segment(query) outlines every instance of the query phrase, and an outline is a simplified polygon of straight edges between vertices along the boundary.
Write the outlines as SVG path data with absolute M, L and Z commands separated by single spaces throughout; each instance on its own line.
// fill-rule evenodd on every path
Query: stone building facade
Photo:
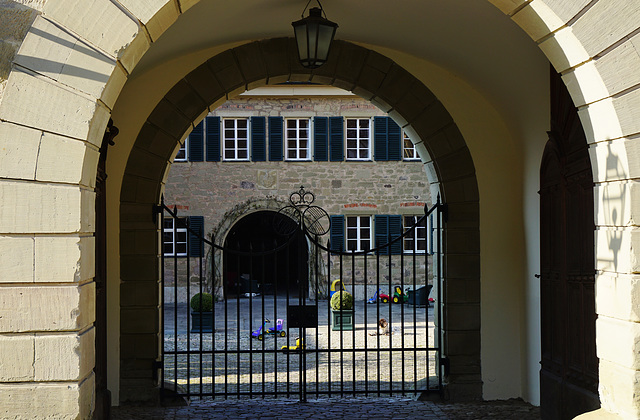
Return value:
M 180 217 L 203 217 L 202 232 L 220 246 L 224 246 L 234 226 L 249 214 L 262 211 L 276 212 L 288 204 L 290 195 L 302 187 L 314 195 L 313 205 L 320 206 L 333 218 L 359 219 L 371 224 L 362 228 L 365 235 L 370 234 L 370 248 L 383 244 L 375 242 L 377 220 L 393 215 L 408 228 L 422 217 L 432 201 L 422 162 L 409 139 L 404 144 L 402 130 L 383 112 L 369 102 L 343 90 L 325 86 L 284 86 L 252 90 L 218 107 L 185 140 L 168 174 L 164 194 L 165 203 L 176 208 Z M 340 269 L 339 258 L 333 255 L 329 273 L 324 258 L 316 258 L 316 247 L 308 240 L 308 295 L 314 298 L 316 289 L 322 297 L 326 296 L 331 281 L 340 277 L 359 300 L 372 296 L 379 287 L 388 292 L 396 284 L 412 288 L 428 282 L 428 258 L 425 254 L 427 237 L 425 228 L 420 225 L 417 244 L 409 237 L 403 243 L 403 251 L 408 260 L 416 253 L 416 264 L 405 264 L 402 271 L 395 269 L 389 274 L 389 265 L 400 267 L 399 254 L 383 257 L 379 274 L 375 259 L 369 255 L 365 272 L 363 255 L 355 256 L 355 265 L 345 263 Z M 302 159 L 291 160 L 286 156 L 257 158 L 251 143 L 254 117 L 264 117 L 267 124 L 297 125 L 303 121 L 303 138 L 310 140 L 303 148 L 308 150 Z M 349 145 L 349 136 L 355 132 L 348 126 L 355 121 L 361 125 L 359 135 L 367 156 L 358 156 L 357 160 L 349 159 L 346 149 L 342 160 L 321 159 L 315 147 L 317 118 L 341 118 L 345 150 Z M 224 144 L 218 158 L 210 155 L 207 149 L 213 147 L 209 139 L 213 123 L 225 128 L 225 121 L 247 121 L 248 139 L 246 160 L 226 160 Z M 207 287 L 221 297 L 225 294 L 222 280 L 228 272 L 222 257 L 216 253 L 216 275 L 207 270 Z M 391 141 L 398 154 L 392 161 L 378 149 L 387 142 L 387 125 L 392 123 L 395 137 Z M 165 265 L 167 296 L 172 294 L 173 258 L 167 258 Z M 192 257 L 190 272 L 194 282 L 190 289 L 192 295 L 200 289 L 195 285 L 199 278 L 198 261 Z M 295 137 L 292 131 L 283 135 L 285 153 L 289 149 L 286 143 Z M 167 240 L 174 239 L 171 222 L 167 222 Z M 266 135 L 266 146 L 270 156 L 272 137 Z M 347 248 L 344 237 L 337 239 L 334 234 L 331 242 L 343 241 L 343 250 Z M 204 155 L 200 157 L 200 146 L 193 145 L 197 141 L 205 147 Z M 206 259 L 210 261 L 212 247 L 206 247 Z M 320 239 L 325 246 L 331 235 L 327 234 Z M 181 274 L 185 271 L 184 264 L 179 264 Z M 167 244 L 170 257 L 173 247 Z M 365 291 L 364 283 L 370 284 Z

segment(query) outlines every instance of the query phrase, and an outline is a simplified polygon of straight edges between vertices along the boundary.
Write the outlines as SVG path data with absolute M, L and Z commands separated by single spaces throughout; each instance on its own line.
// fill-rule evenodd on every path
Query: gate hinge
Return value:
M 161 205 L 153 205 L 152 212 L 153 223 L 157 223 L 157 216 L 163 212 L 163 206 Z
M 444 367 L 444 374 L 445 376 L 449 375 L 450 371 L 450 359 L 447 358 L 449 357 L 441 357 L 440 360 L 440 366 Z
M 163 367 L 163 361 L 161 360 L 154 360 L 152 363 L 152 373 L 153 381 L 157 383 L 159 376 L 159 370 L 164 368 Z

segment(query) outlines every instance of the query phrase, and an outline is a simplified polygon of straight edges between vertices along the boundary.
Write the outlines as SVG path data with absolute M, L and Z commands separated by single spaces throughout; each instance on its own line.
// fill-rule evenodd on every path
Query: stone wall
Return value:
M 432 203 L 427 179 L 422 162 L 418 161 L 266 162 L 224 162 L 174 162 L 170 170 L 165 189 L 165 203 L 169 206 L 177 206 L 179 216 L 203 216 L 206 237 L 214 236 L 217 244 L 222 245 L 233 224 L 249 213 L 261 210 L 277 210 L 288 204 L 290 194 L 299 190 L 301 186 L 315 195 L 314 205 L 322 207 L 330 215 L 424 215 L 424 205 Z M 325 116 L 368 117 L 387 115 L 368 102 L 345 92 L 343 97 L 244 97 L 228 102 L 208 115 L 226 117 L 269 116 L 302 117 Z M 400 256 L 382 257 L 378 274 L 375 256 L 368 257 L 367 281 L 371 286 L 365 290 L 360 288 L 355 297 L 362 299 L 374 294 L 378 284 L 385 290 L 390 290 L 393 284 L 414 284 L 411 258 L 405 258 L 405 267 L 400 269 Z M 355 257 L 353 281 L 351 275 L 351 262 L 344 261 L 342 271 L 334 256 L 331 266 L 330 279 L 343 277 L 345 285 L 365 283 L 363 257 Z M 416 258 L 416 284 L 425 284 L 425 256 Z M 320 294 L 325 295 L 328 288 L 326 262 L 319 261 L 318 272 L 322 273 L 319 286 Z M 192 295 L 198 291 L 197 279 L 199 271 L 199 262 L 193 258 L 190 271 Z M 165 266 L 166 286 L 172 286 L 174 261 L 170 259 Z M 309 263 L 309 283 L 315 288 L 315 264 Z M 182 267 L 179 283 L 181 287 L 185 286 L 186 270 Z M 328 234 L 321 239 L 324 245 L 329 238 Z M 315 247 L 310 247 L 310 255 L 315 255 Z M 393 267 L 390 281 L 389 264 Z

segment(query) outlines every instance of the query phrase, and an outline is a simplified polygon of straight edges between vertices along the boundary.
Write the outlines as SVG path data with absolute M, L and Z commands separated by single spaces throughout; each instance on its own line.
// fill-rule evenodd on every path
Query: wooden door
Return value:
M 595 299 L 594 286 L 595 278 L 593 181 L 586 139 L 575 107 L 560 77 L 552 69 L 551 84 L 551 129 L 541 164 L 541 320 L 542 342 L 541 383 L 541 411 L 543 419 L 572 419 L 576 415 L 599 408 L 598 387 L 598 362 L 595 344 Z

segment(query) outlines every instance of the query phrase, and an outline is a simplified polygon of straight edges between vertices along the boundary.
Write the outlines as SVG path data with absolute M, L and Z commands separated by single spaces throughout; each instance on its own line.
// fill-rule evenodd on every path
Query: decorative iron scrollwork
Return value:
M 302 185 L 299 190 L 290 194 L 289 199 L 290 205 L 281 208 L 278 212 L 288 218 L 277 218 L 274 227 L 277 233 L 284 235 L 292 235 L 297 229 L 301 228 L 312 235 L 321 236 L 329 232 L 330 226 L 330 219 L 328 214 L 325 210 L 318 206 L 312 205 L 315 200 L 315 196 L 312 192 L 306 191 Z M 292 219 L 293 223 L 288 222 Z

